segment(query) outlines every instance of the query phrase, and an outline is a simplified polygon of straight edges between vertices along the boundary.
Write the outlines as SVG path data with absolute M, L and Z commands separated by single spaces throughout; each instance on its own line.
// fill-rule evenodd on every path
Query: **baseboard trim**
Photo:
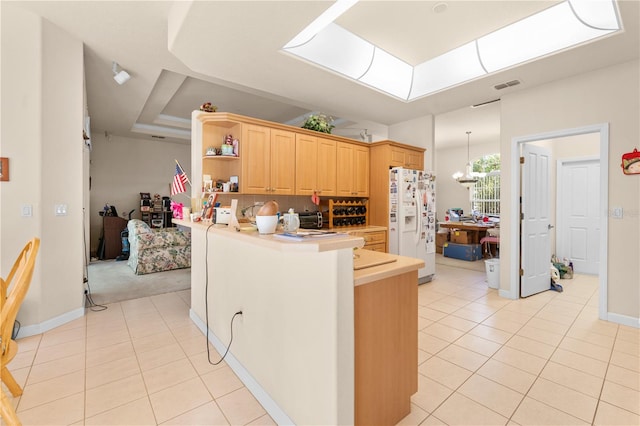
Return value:
M 615 323 L 636 328 L 640 328 L 640 318 L 635 318 L 630 316 L 619 314 L 608 312 L 607 315 L 607 320 Z
M 78 308 L 61 315 L 38 324 L 29 325 L 21 327 L 16 338 L 22 338 L 40 334 L 65 324 L 79 318 L 83 317 L 85 314 L 85 308 Z
M 507 290 L 499 289 L 499 293 L 498 291 L 499 296 L 507 299 L 516 300 L 518 299 L 517 295 L 514 295 L 511 290 Z
M 295 424 L 282 409 L 270 396 L 251 375 L 247 369 L 234 357 L 230 350 L 225 359 L 225 361 L 247 388 L 253 395 L 272 418 L 278 425 L 293 425 Z M 219 353 L 225 353 L 226 347 L 210 329 L 209 334 L 209 340 Z M 191 308 L 189 314 L 190 318 L 203 334 L 206 334 L 206 325 Z

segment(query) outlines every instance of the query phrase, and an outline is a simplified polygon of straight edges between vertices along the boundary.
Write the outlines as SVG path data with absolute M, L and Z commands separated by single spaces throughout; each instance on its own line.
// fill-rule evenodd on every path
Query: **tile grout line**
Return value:
M 587 302 L 583 303 L 580 310 L 572 322 L 564 333 L 560 342 L 555 346 L 554 350 L 551 354 L 546 360 L 543 366 L 532 383 L 524 394 L 520 402 L 515 408 L 510 417 L 509 415 L 508 421 L 514 421 L 512 418 L 515 413 L 521 405 L 524 400 L 528 395 L 532 387 L 534 386 L 540 375 L 549 362 L 551 358 L 558 348 L 560 344 L 565 337 L 568 332 L 575 323 L 580 315 L 584 310 L 590 298 L 588 298 Z M 533 319 L 546 307 L 560 295 L 554 294 L 552 298 L 551 298 L 539 308 L 537 310 L 520 328 L 516 331 L 502 344 L 501 343 L 501 348 L 505 347 L 509 341 Z M 457 339 L 453 342 L 451 342 L 444 348 L 432 355 L 432 358 L 436 356 L 447 348 L 452 345 L 461 338 L 482 323 L 492 316 L 501 311 L 509 305 L 516 301 L 516 303 L 522 299 L 518 299 L 518 300 L 508 303 L 503 306 L 480 323 L 477 323 L 477 325 L 470 329 Z M 465 380 L 455 389 L 451 395 L 450 395 L 435 408 L 432 413 L 436 411 L 439 408 L 455 393 L 474 375 L 478 373 L 476 372 L 483 366 L 491 359 L 493 359 L 493 354 L 479 367 Z M 440 321 L 446 318 L 451 315 L 454 315 L 457 310 L 455 312 L 449 313 L 444 317 L 434 322 L 435 323 Z M 502 416 L 501 414 L 483 404 L 479 404 L 486 408 Z M 505 386 L 489 378 L 485 379 L 490 380 L 499 385 Z M 473 301 L 469 302 L 472 303 L 485 296 L 481 296 Z M 481 353 L 468 349 L 472 352 L 485 356 Z M 575 418 L 576 417 L 562 410 L 558 410 L 561 411 Z M 534 398 L 533 399 L 545 405 L 548 405 Z M 469 304 L 469 303 L 460 308 L 461 309 Z M 517 348 L 513 348 L 511 349 L 518 350 Z M 556 383 L 557 385 L 564 386 Z M 594 290 L 594 293 L 598 290 Z M 535 341 L 535 339 L 529 339 Z M 476 401 L 472 400 L 478 403 L 480 403 Z M 495 354 L 497 351 L 493 353 Z M 423 363 L 427 361 L 425 360 Z M 604 385 L 604 378 L 603 383 Z M 599 398 L 598 401 L 599 404 Z M 595 417 L 595 411 L 594 414 Z
M 457 387 L 454 389 L 452 393 L 439 404 L 434 409 L 430 414 L 435 416 L 433 413 L 439 409 L 446 401 L 450 399 L 453 394 L 457 393 L 460 388 L 474 375 L 478 373 L 476 372 L 485 365 L 489 360 L 493 359 L 493 354 L 491 357 L 487 357 L 487 360 L 480 365 L 476 370 L 471 372 L 472 374 L 466 379 Z M 513 301 L 510 302 L 505 304 L 480 323 L 479 323 L 460 337 L 460 338 L 467 334 L 485 321 L 492 316 L 499 312 L 507 306 L 511 304 Z M 518 331 L 522 329 L 533 317 L 533 315 L 529 320 L 522 325 L 517 331 L 512 334 L 512 336 L 503 343 L 502 342 L 501 347 L 500 349 L 504 347 L 513 336 L 515 336 L 517 332 Z M 436 356 L 447 348 L 455 343 L 455 341 L 459 340 L 459 338 L 452 342 L 451 342 L 444 348 L 432 355 L 432 358 Z M 497 414 L 503 417 L 506 417 L 491 408 L 472 399 L 471 400 L 479 404 Z M 518 405 L 514 410 L 514 414 L 516 412 L 522 401 L 526 397 L 525 393 L 521 401 Z M 453 312 L 444 317 L 437 321 L 435 322 L 437 322 L 445 318 L 450 315 L 453 315 L 457 310 Z M 512 415 L 513 417 L 513 412 L 511 416 L 507 418 L 507 423 L 512 420 L 511 419 Z M 472 303 L 485 296 L 480 296 L 480 297 L 469 303 Z M 539 308 L 537 312 L 538 312 L 543 308 L 541 307 L 542 308 Z M 477 352 L 470 350 L 472 352 L 477 353 Z M 503 386 L 505 386 L 499 383 L 497 383 Z M 463 369 L 464 367 L 459 366 Z M 491 379 L 486 378 L 490 381 Z M 427 361 L 426 359 L 423 363 Z M 547 305 L 545 304 L 543 307 L 545 306 Z M 453 364 L 456 365 L 458 364 Z M 417 373 L 420 374 L 422 373 Z M 496 383 L 498 382 L 493 382 Z
M 525 394 L 525 396 L 522 400 L 518 405 L 510 417 L 508 421 L 513 421 L 513 416 L 521 405 L 525 398 L 529 397 L 536 401 L 549 407 L 560 411 L 572 417 L 577 419 L 582 420 L 565 411 L 549 405 L 533 397 L 529 396 L 529 393 L 533 387 L 540 377 L 541 374 L 544 370 L 557 350 L 571 328 L 576 322 L 579 316 L 584 310 L 586 306 L 587 301 L 582 307 L 579 312 L 574 319 L 571 324 L 564 333 L 561 340 L 555 347 L 553 351 L 542 367 L 534 380 Z M 548 303 L 560 296 L 556 294 L 553 298 L 544 305 L 538 312 L 548 305 Z M 594 419 L 597 412 L 597 407 L 599 402 L 599 398 L 596 404 L 596 410 L 594 410 Z M 565 388 L 570 389 L 563 385 L 558 383 L 552 382 L 557 385 Z M 603 381 L 604 384 L 604 378 Z
M 200 381 L 207 391 L 211 398 L 211 402 L 213 402 L 216 406 L 229 425 L 233 424 L 232 423 L 227 416 L 218 403 L 216 399 L 207 386 L 202 377 L 202 376 L 193 363 L 191 359 L 184 350 L 181 345 L 179 345 L 185 356 L 188 361 L 194 369 Z M 160 311 L 158 311 L 163 321 L 168 328 L 173 337 L 177 339 L 175 335 L 173 330 L 168 326 L 164 317 Z M 173 417 L 174 418 L 178 417 L 187 413 L 192 410 L 200 407 L 209 403 L 210 402 L 206 402 L 206 403 Z M 208 348 L 209 343 L 207 340 L 206 345 Z M 182 302 L 187 303 L 181 298 L 180 298 Z M 151 302 L 157 307 L 152 299 Z M 245 387 L 244 382 L 242 387 Z M 165 421 L 172 420 L 169 419 Z M 206 335 L 205 338 L 206 341 Z M 154 414 L 155 417 L 155 411 Z

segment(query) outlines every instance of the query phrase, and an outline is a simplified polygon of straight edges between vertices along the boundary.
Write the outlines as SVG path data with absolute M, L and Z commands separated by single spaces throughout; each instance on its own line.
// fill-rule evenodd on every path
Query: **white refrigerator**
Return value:
M 435 245 L 436 231 L 435 216 L 436 212 L 435 199 L 435 176 L 430 172 L 396 167 L 389 170 L 389 253 L 423 259 L 426 265 L 418 271 L 418 283 L 422 284 L 432 280 L 435 274 Z

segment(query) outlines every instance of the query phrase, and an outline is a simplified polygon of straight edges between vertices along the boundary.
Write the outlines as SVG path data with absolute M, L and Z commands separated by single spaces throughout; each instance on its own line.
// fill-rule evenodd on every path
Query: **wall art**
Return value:
M 9 181 L 9 159 L 6 157 L 0 157 L 0 181 Z
M 633 152 L 626 153 L 622 155 L 622 161 L 621 166 L 624 174 L 630 175 L 635 174 L 640 174 L 640 153 L 636 147 Z

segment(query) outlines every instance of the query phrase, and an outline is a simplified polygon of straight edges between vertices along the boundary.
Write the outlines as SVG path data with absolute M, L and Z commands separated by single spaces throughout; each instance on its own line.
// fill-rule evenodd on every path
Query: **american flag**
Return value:
M 176 170 L 171 187 L 171 194 L 172 196 L 177 194 L 186 192 L 186 188 L 185 185 L 188 180 L 187 176 L 178 164 L 176 164 Z

